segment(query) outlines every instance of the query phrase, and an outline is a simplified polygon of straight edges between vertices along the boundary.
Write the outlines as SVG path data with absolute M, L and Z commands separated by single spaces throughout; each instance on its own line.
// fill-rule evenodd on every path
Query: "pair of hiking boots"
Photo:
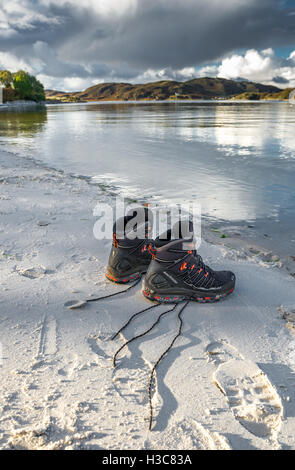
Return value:
M 117 220 L 113 229 L 113 242 L 106 274 L 107 279 L 117 283 L 126 283 L 137 280 L 145 273 L 142 288 L 142 292 L 145 297 L 153 301 L 171 303 L 176 303 L 186 300 L 191 300 L 201 302 L 215 302 L 232 293 L 235 287 L 235 275 L 230 271 L 216 271 L 205 265 L 201 257 L 196 251 L 193 232 L 193 224 L 189 221 L 179 221 L 170 229 L 154 240 L 149 238 L 152 227 L 152 215 L 149 209 L 140 207 L 124 217 Z

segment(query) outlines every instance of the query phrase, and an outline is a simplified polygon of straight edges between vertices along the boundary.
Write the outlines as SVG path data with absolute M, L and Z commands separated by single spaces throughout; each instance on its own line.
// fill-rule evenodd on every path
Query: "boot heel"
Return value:
M 115 283 L 117 283 L 124 284 L 138 279 L 141 277 L 142 273 L 136 272 L 138 273 L 134 273 L 131 275 L 123 277 L 116 277 L 108 273 L 105 274 L 106 278 L 111 281 Z

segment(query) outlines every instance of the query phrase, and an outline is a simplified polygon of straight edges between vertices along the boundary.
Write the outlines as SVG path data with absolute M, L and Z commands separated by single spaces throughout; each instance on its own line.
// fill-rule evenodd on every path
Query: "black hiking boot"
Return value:
M 189 300 L 201 302 L 214 302 L 223 298 L 232 293 L 235 287 L 235 275 L 230 271 L 214 271 L 205 265 L 201 257 L 195 249 L 192 223 L 187 223 L 179 222 L 170 230 L 156 239 L 155 242 L 156 253 L 153 257 L 143 282 L 143 286 L 142 291 L 145 297 L 151 300 L 160 302 L 175 303 L 185 300 Z
M 141 207 L 132 210 L 130 214 L 117 220 L 113 229 L 113 244 L 109 258 L 106 276 L 109 280 L 118 283 L 126 283 L 138 279 L 142 274 L 146 272 L 151 260 L 154 249 L 154 241 L 149 238 L 153 222 L 152 213 L 147 207 Z

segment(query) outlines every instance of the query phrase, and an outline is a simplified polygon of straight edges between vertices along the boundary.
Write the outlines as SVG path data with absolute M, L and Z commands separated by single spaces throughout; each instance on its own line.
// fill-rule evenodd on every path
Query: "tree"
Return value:
M 10 71 L 6 70 L 2 70 L 1 72 L 0 70 L 0 83 L 1 83 L 7 88 L 11 87 L 11 85 L 13 81 L 13 75 Z
M 40 101 L 44 101 L 45 97 L 44 88 L 40 81 L 38 81 L 35 77 L 30 75 L 26 72 L 22 70 L 20 70 L 14 74 L 13 79 L 13 86 L 18 93 L 21 99 L 30 99 L 38 102 Z
M 33 89 L 32 86 L 29 74 L 22 70 L 20 70 L 14 74 L 13 79 L 13 85 L 14 89 L 18 92 L 21 99 L 29 99 L 31 98 Z
M 30 79 L 32 87 L 32 95 L 31 99 L 38 102 L 41 101 L 45 101 L 45 94 L 43 84 L 33 76 L 30 76 Z

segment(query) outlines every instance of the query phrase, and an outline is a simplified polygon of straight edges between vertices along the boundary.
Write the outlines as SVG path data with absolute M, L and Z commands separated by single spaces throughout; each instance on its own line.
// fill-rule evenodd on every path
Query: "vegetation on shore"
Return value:
M 95 101 L 121 101 L 154 100 L 158 101 L 167 100 L 186 100 L 203 99 L 210 100 L 214 99 L 253 100 L 287 100 L 292 90 L 291 88 L 281 89 L 274 86 L 244 81 L 237 81 L 220 78 L 204 77 L 182 82 L 167 80 L 142 84 L 116 83 L 103 83 L 92 86 L 81 92 L 67 92 L 52 90 L 44 90 L 42 83 L 33 76 L 22 70 L 12 74 L 9 70 L 0 70 L 0 83 L 4 88 L 4 102 L 19 100 L 32 100 L 36 102 L 45 101 L 49 103 L 58 103 L 62 102 L 69 103 Z
M 44 88 L 41 82 L 32 75 L 22 70 L 17 71 L 16 73 L 12 73 L 7 70 L 0 70 L 0 84 L 4 86 L 3 101 L 6 102 L 20 100 L 31 100 L 37 102 L 45 101 L 46 98 Z
M 263 93 L 267 94 L 278 93 L 284 91 L 274 86 L 244 81 L 237 81 L 220 78 L 215 78 L 205 77 L 203 78 L 198 78 L 184 82 L 180 82 L 168 80 L 142 84 L 116 83 L 103 83 L 95 85 L 81 92 L 66 93 L 61 91 L 50 90 L 46 90 L 46 97 L 48 101 L 50 100 L 66 102 L 81 101 L 126 101 L 149 100 L 181 100 L 204 99 L 230 99 L 245 93 Z
M 235 100 L 288 100 L 290 95 L 290 93 L 294 90 L 291 88 L 287 88 L 285 89 L 274 93 L 258 92 L 246 92 L 241 94 L 234 97 Z
M 46 98 L 46 102 L 50 104 L 58 103 L 62 102 L 63 103 L 68 103 L 85 102 L 79 98 L 75 93 L 68 93 L 60 91 L 52 90 L 45 90 Z

